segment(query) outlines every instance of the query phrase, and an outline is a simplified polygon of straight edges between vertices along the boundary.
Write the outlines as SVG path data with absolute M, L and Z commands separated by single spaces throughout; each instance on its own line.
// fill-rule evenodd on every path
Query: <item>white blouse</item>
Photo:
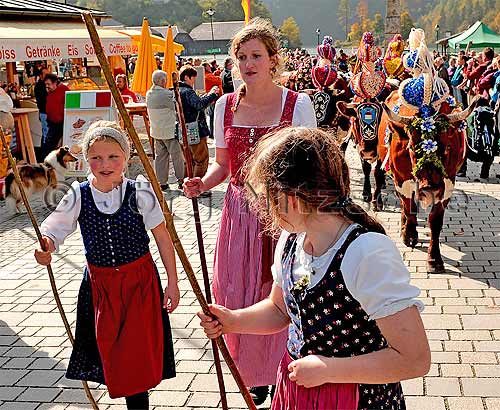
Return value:
M 65 238 L 75 231 L 77 227 L 77 222 L 81 208 L 81 198 L 80 183 L 76 181 L 72 183 L 71 187 L 61 200 L 56 208 L 45 220 L 41 226 L 41 233 L 53 240 L 57 251 L 64 242 Z M 139 213 L 143 216 L 144 223 L 147 230 L 153 229 L 164 221 L 163 213 L 149 181 L 144 176 L 139 175 L 135 181 L 137 205 Z M 123 178 L 122 184 L 109 192 L 102 192 L 93 186 L 92 181 L 95 177 L 91 174 L 87 177 L 90 182 L 91 193 L 95 203 L 99 211 L 106 214 L 112 214 L 118 211 L 121 206 L 125 196 L 127 183 L 131 179 Z
M 310 128 L 316 128 L 317 126 L 316 117 L 312 103 L 308 95 L 303 93 L 299 93 L 294 109 L 292 123 L 293 126 L 300 126 Z M 224 117 L 228 93 L 217 100 L 214 112 L 214 130 L 215 146 L 218 148 L 227 148 L 224 138 Z M 284 108 L 287 94 L 289 90 L 285 88 L 283 88 L 281 103 L 281 112 Z M 243 128 L 253 128 L 249 126 L 240 126 Z M 274 124 L 273 127 L 280 125 L 278 124 Z
M 415 304 L 421 312 L 424 307 L 423 303 L 416 299 L 420 293 L 419 288 L 410 284 L 410 275 L 395 244 L 388 236 L 377 233 L 369 232 L 361 235 L 353 241 L 347 249 L 341 264 L 341 271 L 347 288 L 352 295 L 360 304 L 372 320 L 378 319 L 392 315 Z M 314 275 L 310 275 L 310 281 L 309 288 L 314 287 L 324 276 L 335 254 L 347 238 L 348 234 L 358 225 L 352 224 L 332 246 L 323 254 L 313 260 Z M 310 272 L 303 267 L 304 256 L 310 260 L 310 256 L 303 249 L 305 233 L 298 234 L 292 275 L 294 283 Z M 283 277 L 281 257 L 289 232 L 283 231 L 277 244 L 274 262 L 272 269 L 274 281 L 278 286 L 283 287 Z

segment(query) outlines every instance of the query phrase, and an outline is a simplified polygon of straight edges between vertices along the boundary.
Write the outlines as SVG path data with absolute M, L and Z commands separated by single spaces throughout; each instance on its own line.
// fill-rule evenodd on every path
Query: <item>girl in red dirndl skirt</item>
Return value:
M 41 228 L 47 251 L 35 250 L 35 257 L 40 264 L 50 264 L 51 255 L 76 228 L 79 223 L 87 261 L 78 298 L 75 341 L 66 376 L 70 379 L 86 380 L 106 384 L 111 398 L 125 397 L 128 409 L 140 410 L 149 408 L 148 390 L 159 384 L 162 379 L 176 377 L 172 338 L 168 315 L 179 303 L 179 293 L 173 246 L 167 231 L 161 209 L 147 180 L 140 175 L 136 181 L 125 178 L 124 173 L 130 152 L 128 138 L 116 124 L 106 121 L 99 121 L 87 129 L 83 142 L 83 153 L 90 166 L 91 176 L 83 183 L 75 182 L 56 209 L 44 222 Z M 168 276 L 168 284 L 163 293 L 157 269 L 150 252 L 147 230 L 152 231 Z

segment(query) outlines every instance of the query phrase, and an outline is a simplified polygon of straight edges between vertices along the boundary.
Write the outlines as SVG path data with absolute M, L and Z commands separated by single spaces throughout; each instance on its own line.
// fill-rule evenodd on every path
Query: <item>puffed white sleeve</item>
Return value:
M 410 284 L 410 273 L 404 264 L 398 249 L 390 238 L 385 235 L 370 232 L 362 235 L 355 239 L 347 249 L 341 265 L 345 283 L 348 290 L 366 312 L 372 320 L 383 318 L 397 313 L 411 306 L 415 305 L 421 312 L 424 308 L 422 301 L 416 299 L 420 293 L 419 288 Z
M 274 282 L 277 285 L 281 288 L 283 288 L 283 284 L 282 263 L 281 259 L 282 255 L 289 233 L 283 230 L 278 241 L 276 245 L 273 264 L 271 268 L 272 273 Z
M 316 128 L 317 124 L 315 112 L 310 98 L 307 94 L 303 93 L 299 93 L 294 110 L 292 124 L 294 126 L 299 126 L 309 128 Z
M 139 213 L 143 216 L 144 223 L 147 230 L 150 230 L 154 228 L 164 221 L 164 216 L 160 205 L 152 188 L 151 182 L 141 175 L 138 175 L 135 183 L 137 199 L 137 205 Z
M 78 181 L 74 181 L 55 209 L 41 224 L 40 228 L 41 234 L 52 239 L 54 243 L 57 252 L 59 252 L 59 248 L 64 242 L 65 238 L 75 231 L 77 227 L 77 221 L 80 213 L 81 205 L 81 198 L 80 185 Z
M 216 101 L 214 112 L 214 132 L 215 146 L 218 148 L 227 148 L 224 137 L 224 118 L 227 98 L 228 94 L 225 94 Z

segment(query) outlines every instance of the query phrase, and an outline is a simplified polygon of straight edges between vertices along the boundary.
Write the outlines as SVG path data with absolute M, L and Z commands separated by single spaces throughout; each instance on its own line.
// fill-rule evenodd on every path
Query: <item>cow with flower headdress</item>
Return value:
M 333 46 L 333 39 L 329 36 L 325 36 L 323 43 L 317 46 L 318 58 L 317 64 L 311 70 L 311 78 L 315 88 L 310 90 L 304 90 L 311 97 L 316 116 L 318 127 L 322 128 L 334 135 L 339 144 L 342 144 L 348 133 L 349 127 L 349 121 L 344 117 L 339 115 L 336 104 L 339 101 L 349 101 L 352 96 L 347 83 L 338 73 L 333 63 L 336 54 L 336 50 Z
M 409 40 L 410 52 L 402 58 L 404 66 L 412 73 L 412 77 L 402 82 L 398 91 L 393 92 L 384 105 L 384 113 L 379 130 L 379 139 L 384 140 L 390 146 L 385 164 L 392 174 L 395 190 L 401 202 L 401 233 L 404 244 L 413 247 L 418 243 L 417 222 L 417 201 L 425 208 L 432 206 L 428 219 L 431 235 L 427 260 L 427 268 L 429 272 L 444 272 L 444 265 L 440 251 L 439 238 L 443 223 L 444 213 L 453 192 L 456 175 L 465 158 L 466 140 L 466 125 L 465 120 L 475 107 L 476 100 L 464 112 L 449 94 L 448 86 L 434 71 L 432 56 L 425 44 L 425 35 L 422 29 L 412 29 Z
M 381 49 L 375 45 L 374 36 L 369 32 L 364 32 L 357 53 L 357 64 L 351 82 L 351 87 L 355 96 L 352 103 L 340 102 L 336 105 L 341 113 L 351 121 L 350 132 L 361 158 L 364 176 L 363 197 L 366 202 L 371 202 L 374 210 L 381 210 L 383 206 L 381 191 L 385 184 L 385 171 L 382 166 L 382 161 L 388 149 L 379 141 L 378 132 L 383 110 L 381 103 L 389 93 L 385 73 L 376 67 L 381 54 Z M 370 180 L 370 175 L 373 163 L 375 163 L 374 175 L 376 184 L 373 195 Z

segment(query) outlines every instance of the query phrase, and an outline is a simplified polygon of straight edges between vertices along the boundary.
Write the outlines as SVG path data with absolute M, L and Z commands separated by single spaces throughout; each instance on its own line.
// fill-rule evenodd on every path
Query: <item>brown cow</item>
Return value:
M 382 164 L 387 152 L 387 148 L 384 144 L 384 138 L 379 138 L 379 127 L 383 112 L 381 103 L 389 93 L 385 90 L 391 90 L 390 85 L 386 85 L 385 89 L 380 97 L 364 100 L 357 97 L 354 102 L 350 103 L 339 101 L 337 105 L 338 110 L 341 114 L 350 119 L 351 123 L 350 131 L 360 156 L 364 176 L 363 191 L 363 198 L 365 202 L 371 202 L 374 211 L 383 210 L 383 203 L 381 194 L 382 190 L 385 186 L 385 177 L 386 173 L 382 166 Z M 375 190 L 372 195 L 372 190 L 370 180 L 370 174 L 374 163 Z M 342 148 L 345 151 L 346 146 Z
M 389 159 L 396 192 L 401 202 L 401 233 L 404 243 L 408 246 L 414 247 L 418 242 L 417 225 L 417 214 L 416 197 L 424 208 L 432 205 L 428 220 L 431 236 L 428 250 L 427 265 L 428 272 L 433 273 L 444 272 L 444 265 L 440 250 L 439 237 L 443 226 L 444 212 L 450 200 L 454 187 L 456 174 L 464 161 L 465 153 L 465 131 L 460 130 L 460 123 L 468 117 L 476 105 L 477 99 L 464 111 L 453 110 L 446 102 L 442 103 L 438 114 L 434 115 L 434 120 L 447 125 L 447 129 L 443 129 L 435 139 L 437 145 L 436 154 L 439 161 L 433 162 L 421 162 L 417 168 L 418 151 L 422 146 L 422 130 L 409 126 L 417 117 L 417 113 L 402 105 L 398 114 L 392 111 L 399 98 L 398 93 L 394 92 L 384 104 L 384 112 L 379 132 L 379 138 L 384 138 L 387 126 L 391 134 Z

